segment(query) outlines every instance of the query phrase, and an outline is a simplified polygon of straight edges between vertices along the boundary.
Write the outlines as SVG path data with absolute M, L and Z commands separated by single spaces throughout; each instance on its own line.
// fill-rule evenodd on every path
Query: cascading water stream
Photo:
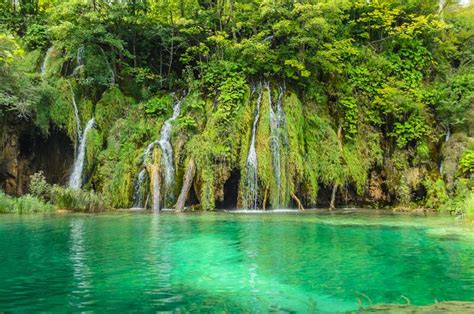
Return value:
M 71 92 L 72 101 L 74 113 L 76 124 L 76 132 L 78 141 L 79 141 L 82 133 L 81 122 L 80 118 L 79 113 L 78 107 L 76 102 L 74 90 L 73 90 L 72 86 L 68 80 L 67 82 L 70 88 Z
M 110 73 L 110 85 L 114 85 L 115 83 L 115 74 L 105 52 L 101 47 L 100 49 L 101 51 L 108 68 L 108 69 Z
M 141 164 L 143 168 L 136 177 L 134 185 L 134 190 L 132 200 L 133 200 L 132 205 L 133 208 L 144 208 L 144 206 L 143 187 L 147 177 L 147 172 L 145 168 L 147 163 L 147 159 L 151 153 L 153 148 L 159 143 L 159 141 L 155 141 L 146 146 L 141 158 Z
M 69 180 L 69 187 L 75 189 L 80 189 L 82 185 L 82 176 L 85 158 L 85 152 L 86 148 L 87 136 L 89 132 L 95 125 L 95 119 L 91 118 L 87 123 L 82 135 L 79 139 L 79 146 L 77 155 L 74 161 L 72 174 Z
M 449 140 L 450 139 L 451 133 L 449 125 L 448 125 L 445 138 L 445 142 L 446 144 Z M 444 164 L 443 160 L 441 160 L 439 168 L 440 175 L 443 176 L 444 170 Z
M 48 65 L 51 53 L 53 51 L 53 47 L 51 46 L 47 51 L 44 58 L 42 63 L 41 66 L 41 78 L 44 79 L 44 77 L 45 77 Z
M 72 75 L 76 75 L 79 71 L 79 70 L 83 68 L 84 64 L 84 49 L 85 49 L 83 45 L 81 45 L 78 49 L 76 58 L 77 64 L 77 65 L 73 70 Z
M 172 126 L 171 122 L 175 120 L 180 115 L 181 104 L 182 100 L 178 100 L 175 104 L 173 108 L 173 113 L 172 117 L 165 121 L 160 133 L 160 138 L 159 143 L 162 150 L 162 156 L 161 158 L 162 168 L 164 175 L 164 180 L 165 192 L 169 195 L 169 190 L 172 186 L 175 180 L 174 176 L 173 153 L 172 147 L 170 142 Z
M 145 167 L 147 163 L 147 159 L 150 154 L 156 145 L 160 145 L 162 151 L 161 162 L 161 167 L 164 178 L 165 193 L 169 195 L 169 190 L 174 183 L 175 178 L 174 176 L 173 153 L 172 147 L 170 142 L 172 127 L 172 121 L 176 120 L 180 113 L 182 99 L 175 103 L 173 110 L 173 114 L 163 125 L 160 132 L 160 139 L 149 144 L 144 151 L 142 159 L 142 166 Z M 146 171 L 144 168 L 138 175 L 135 181 L 133 197 L 133 208 L 144 208 L 144 202 L 142 192 L 146 177 Z M 156 173 L 150 176 L 153 188 L 152 189 L 153 194 L 152 197 L 152 208 L 156 211 L 160 209 L 161 192 L 160 187 L 159 172 L 156 168 Z
M 245 202 L 244 206 L 249 209 L 257 209 L 258 195 L 258 186 L 257 157 L 255 145 L 257 127 L 259 119 L 260 113 L 260 108 L 262 96 L 262 92 L 260 89 L 257 101 L 254 120 L 253 122 L 251 140 L 248 154 L 246 163 L 245 196 Z
M 159 141 L 155 141 L 151 143 L 146 147 L 142 156 L 142 165 L 146 165 L 147 161 L 147 159 L 151 153 L 153 148 L 159 143 Z
M 270 136 L 270 146 L 272 158 L 272 162 L 275 180 L 277 188 L 277 194 L 274 200 L 273 208 L 280 208 L 281 204 L 281 199 L 280 195 L 281 187 L 281 139 L 285 132 L 285 117 L 282 105 L 283 99 L 284 89 L 281 85 L 279 95 L 277 100 L 276 107 L 276 112 L 273 107 L 270 84 L 267 82 L 268 97 L 269 103 Z
M 139 173 L 135 180 L 134 184 L 133 193 L 133 203 L 132 208 L 143 208 L 144 206 L 144 200 L 143 196 L 142 187 L 145 181 L 147 174 L 146 169 L 142 169 Z
M 154 212 L 158 212 L 161 208 L 161 190 L 160 188 L 161 184 L 161 180 L 158 168 L 157 166 L 153 166 L 151 169 L 152 186 L 153 186 L 152 200 L 153 200 L 152 204 L 152 208 Z

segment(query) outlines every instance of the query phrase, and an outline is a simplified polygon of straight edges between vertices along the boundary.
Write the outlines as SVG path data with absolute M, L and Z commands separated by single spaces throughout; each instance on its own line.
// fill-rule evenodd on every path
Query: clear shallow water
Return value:
M 402 216 L 326 215 L 282 213 L 266 215 L 246 214 L 159 215 L 123 213 L 102 215 L 0 216 L 0 311 L 87 311 L 91 310 L 194 311 L 266 312 L 270 310 L 308 312 L 315 309 L 325 312 L 354 310 L 358 308 L 357 297 L 365 301 L 358 293 L 366 294 L 375 303 L 403 303 L 402 294 L 418 305 L 447 300 L 474 301 L 474 228 L 447 218 L 406 217 Z

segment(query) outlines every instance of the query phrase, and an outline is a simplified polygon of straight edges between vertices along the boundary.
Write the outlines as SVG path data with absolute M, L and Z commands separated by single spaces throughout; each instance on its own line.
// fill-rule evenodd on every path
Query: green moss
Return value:
M 246 165 L 251 141 L 252 133 L 252 129 L 255 117 L 256 104 L 258 96 L 258 94 L 262 91 L 258 90 L 252 94 L 249 92 L 246 96 L 248 105 L 244 109 L 240 123 L 242 124 L 242 133 L 240 151 L 239 161 L 240 175 L 241 178 L 239 186 L 238 206 L 241 207 L 243 206 L 244 193 L 245 185 L 246 184 L 245 179 L 247 176 L 247 169 Z
M 267 202 L 266 207 L 268 207 L 269 196 L 271 200 L 276 193 L 276 187 L 273 172 L 272 159 L 270 147 L 270 134 L 269 111 L 269 102 L 268 93 L 264 91 L 262 96 L 262 100 L 260 110 L 260 119 L 257 127 L 256 140 L 256 148 L 258 168 L 257 171 L 259 182 L 260 193 L 259 194 L 261 198 L 265 198 L 267 194 Z
M 76 124 L 72 100 L 72 92 L 70 86 L 66 80 L 58 80 L 55 87 L 56 91 L 50 111 L 51 115 L 51 119 L 54 124 L 65 131 L 72 140 L 75 141 L 77 140 L 77 135 Z
M 148 144 L 156 139 L 163 120 L 162 119 L 152 120 L 147 119 L 134 112 L 130 112 L 129 116 L 115 121 L 109 133 L 107 140 L 107 147 L 99 154 L 97 168 L 92 179 L 92 183 L 104 196 L 110 204 L 111 207 L 118 208 L 125 208 L 130 207 L 132 198 L 133 183 L 136 176 L 140 170 L 143 151 Z M 99 143 L 99 139 L 95 138 L 96 143 Z
M 447 193 L 444 181 L 441 179 L 434 179 L 427 177 L 423 182 L 424 187 L 426 188 L 427 194 L 425 201 L 425 205 L 429 208 L 438 209 L 450 199 Z
M 62 55 L 61 56 L 61 51 L 57 47 L 54 47 L 49 51 L 49 55 L 46 70 L 44 77 L 44 79 L 48 80 L 52 80 L 56 78 L 56 75 L 60 74 L 64 61 L 65 61 Z M 43 62 L 45 56 L 43 54 L 39 62 Z
M 242 137 L 246 130 L 241 122 L 245 115 L 246 109 L 242 104 L 245 103 L 245 99 L 231 100 L 228 99 L 224 107 L 219 107 L 220 104 L 208 99 L 205 106 L 207 120 L 204 128 L 200 134 L 193 137 L 186 146 L 187 156 L 193 157 L 196 163 L 196 173 L 201 184 L 199 192 L 203 209 L 207 210 L 211 210 L 215 208 L 215 196 L 222 196 L 222 192 L 225 182 L 230 176 L 231 172 L 234 168 L 238 168 Z M 235 101 L 232 105 L 229 103 Z
M 98 126 L 102 131 L 104 138 L 107 138 L 109 132 L 115 122 L 119 119 L 127 115 L 127 113 L 133 106 L 133 101 L 131 98 L 124 96 L 118 88 L 113 87 L 105 91 L 101 98 L 95 107 L 95 118 Z
M 96 129 L 92 129 L 87 135 L 86 144 L 86 151 L 84 171 L 86 175 L 92 174 L 97 164 L 98 158 L 103 148 L 103 144 L 102 139 L 100 132 Z M 87 188 L 87 182 L 86 185 Z
M 303 112 L 303 106 L 295 92 L 288 92 L 284 100 L 283 105 L 286 115 L 288 138 L 288 154 L 287 165 L 288 172 L 286 177 L 288 178 L 288 192 L 298 194 L 298 190 L 304 179 L 305 163 L 304 165 L 305 147 L 305 134 L 304 130 L 305 122 Z
M 319 154 L 317 150 L 319 146 L 319 142 L 321 139 L 321 128 L 318 127 L 322 125 L 321 119 L 318 116 L 314 108 L 316 106 L 312 103 L 307 103 L 304 109 L 305 121 L 304 126 L 305 148 L 306 155 L 304 160 L 305 164 L 304 171 L 304 187 L 306 202 L 311 206 L 315 206 L 317 202 L 317 196 L 319 188 L 319 168 L 318 164 Z

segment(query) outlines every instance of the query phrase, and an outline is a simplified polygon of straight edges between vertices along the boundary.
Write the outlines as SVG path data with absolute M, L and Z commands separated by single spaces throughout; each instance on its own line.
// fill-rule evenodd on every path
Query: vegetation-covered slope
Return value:
M 160 200 L 168 207 L 174 206 L 181 192 L 187 205 L 198 204 L 205 210 L 224 207 L 286 207 L 341 206 L 346 204 L 416 206 L 464 211 L 473 206 L 474 166 L 474 67 L 474 8 L 451 1 L 380 1 L 318 0 L 299 1 L 233 0 L 203 1 L 128 0 L 124 1 L 82 0 L 0 0 L 0 108 L 2 131 L 1 181 L 7 193 L 23 194 L 30 174 L 42 169 L 50 183 L 66 183 L 83 129 L 90 118 L 95 117 L 96 127 L 87 134 L 83 189 L 96 190 L 110 207 L 131 207 L 140 197 L 142 205 L 151 205 L 156 185 L 161 187 Z M 151 146 L 150 154 L 143 155 L 147 146 L 160 138 L 164 122 L 172 116 L 174 104 L 182 99 L 179 116 L 171 122 L 173 181 L 168 185 L 165 181 L 163 142 Z M 63 164 L 49 162 L 45 156 L 59 155 Z M 255 147 L 256 162 L 248 156 Z M 78 108 L 78 120 L 74 110 L 74 101 Z

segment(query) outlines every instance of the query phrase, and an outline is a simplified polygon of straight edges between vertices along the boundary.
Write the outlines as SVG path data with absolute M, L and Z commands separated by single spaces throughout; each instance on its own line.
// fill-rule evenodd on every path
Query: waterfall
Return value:
M 174 104 L 172 117 L 171 117 L 165 121 L 160 131 L 160 139 L 149 144 L 144 151 L 142 158 L 142 166 L 145 167 L 147 163 L 147 158 L 151 153 L 155 146 L 159 144 L 162 151 L 161 160 L 161 172 L 164 176 L 165 198 L 166 199 L 166 194 L 170 195 L 169 190 L 174 185 L 175 173 L 173 162 L 173 150 L 170 142 L 172 127 L 172 121 L 176 120 L 180 113 L 182 100 L 179 100 Z M 152 208 L 156 211 L 160 209 L 161 191 L 160 170 L 152 168 L 153 174 L 149 175 L 152 182 L 152 197 L 153 203 Z M 136 184 L 134 188 L 133 201 L 133 207 L 143 207 L 143 199 L 141 193 L 143 184 L 145 183 L 145 168 L 138 175 L 135 180 Z
M 132 207 L 135 208 L 143 208 L 144 206 L 144 200 L 142 187 L 143 187 L 147 174 L 146 169 L 142 169 L 135 180 L 133 190 L 133 203 Z
M 49 61 L 52 50 L 53 52 L 53 48 L 52 46 L 47 50 L 42 63 L 41 66 L 41 77 L 43 80 L 46 74 L 47 68 Z
M 273 206 L 278 209 L 281 205 L 280 190 L 281 192 L 281 139 L 284 134 L 285 121 L 285 117 L 284 112 L 282 106 L 284 90 L 284 86 L 280 86 L 280 92 L 277 101 L 275 111 L 273 107 L 270 84 L 267 82 L 268 97 L 269 103 L 269 107 L 270 133 L 270 146 L 272 158 L 272 162 L 275 180 L 277 188 L 277 194 Z
M 72 86 L 68 80 L 67 82 L 71 90 L 71 94 L 73 107 L 75 117 L 76 127 L 76 131 L 77 139 L 79 140 L 81 136 L 82 131 L 81 124 L 78 107 L 76 102 L 74 90 L 73 90 Z
M 107 65 L 108 69 L 110 73 L 110 85 L 114 85 L 115 83 L 115 74 L 109 61 L 108 60 L 107 55 L 106 55 L 104 50 L 100 47 L 100 49 L 103 55 L 105 61 Z
M 257 209 L 258 196 L 257 157 L 255 145 L 257 127 L 259 119 L 260 113 L 260 108 L 262 96 L 262 92 L 260 89 L 257 101 L 254 120 L 253 122 L 251 140 L 248 154 L 246 164 L 245 193 L 244 202 L 245 202 L 244 206 L 249 209 Z
M 81 45 L 78 49 L 76 57 L 77 65 L 73 70 L 72 75 L 76 75 L 79 71 L 79 70 L 83 68 L 84 64 L 84 45 Z
M 155 141 L 151 143 L 146 147 L 142 156 L 142 165 L 145 166 L 147 162 L 147 159 L 151 153 L 153 148 L 159 143 L 159 141 Z
M 162 150 L 161 161 L 161 171 L 164 175 L 164 180 L 165 194 L 163 194 L 164 198 L 164 205 L 166 205 L 166 197 L 171 195 L 170 190 L 174 183 L 175 178 L 174 177 L 175 173 L 173 162 L 173 150 L 170 142 L 172 126 L 171 122 L 175 120 L 179 116 L 182 100 L 177 101 L 173 107 L 173 116 L 166 120 L 161 129 L 159 144 Z M 162 193 L 161 188 L 160 174 L 158 169 L 153 177 L 153 210 L 156 211 L 161 209 L 160 202 Z
M 181 99 L 175 103 L 173 109 L 173 113 L 172 117 L 165 121 L 160 133 L 160 138 L 159 143 L 162 150 L 162 167 L 164 171 L 165 187 L 168 188 L 174 183 L 174 173 L 173 156 L 173 152 L 172 147 L 170 142 L 171 132 L 172 127 L 171 122 L 175 120 L 180 113 Z
M 83 65 L 84 53 L 84 45 L 82 45 L 78 48 L 77 55 L 77 60 L 78 64 Z
M 153 167 L 152 169 L 152 173 L 151 178 L 152 176 L 152 180 L 153 190 L 152 188 L 153 193 L 152 197 L 153 201 L 152 208 L 154 212 L 159 212 L 160 208 L 161 193 L 160 188 L 161 183 L 160 176 L 158 169 L 158 167 Z
M 439 15 L 442 11 L 445 5 L 445 0 L 438 0 L 438 13 Z
M 448 124 L 445 138 L 445 143 L 447 143 L 449 141 L 451 134 L 450 128 Z M 440 175 L 443 176 L 444 169 L 444 165 L 443 160 L 441 160 L 439 168 Z
M 141 157 L 141 165 L 143 168 L 136 177 L 134 181 L 134 185 L 132 199 L 132 208 L 144 208 L 143 187 L 146 180 L 147 174 L 145 167 L 147 163 L 147 160 L 151 153 L 153 148 L 159 143 L 159 141 L 155 141 L 149 144 L 148 144 L 143 153 Z
M 73 167 L 73 171 L 69 180 L 69 187 L 75 189 L 80 189 L 82 185 L 82 174 L 84 165 L 87 136 L 90 130 L 94 127 L 95 123 L 94 118 L 91 118 L 87 123 L 82 135 L 80 136 L 79 141 L 79 146 L 77 155 L 74 161 Z

